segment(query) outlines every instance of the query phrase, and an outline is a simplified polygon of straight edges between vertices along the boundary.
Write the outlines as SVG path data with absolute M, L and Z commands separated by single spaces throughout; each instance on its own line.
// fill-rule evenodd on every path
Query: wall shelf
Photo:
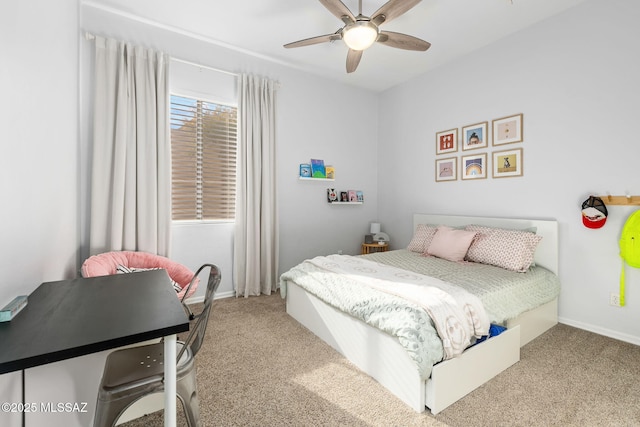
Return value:
M 626 205 L 630 206 L 634 205 L 636 206 L 640 206 L 640 196 L 633 196 L 629 195 L 619 196 L 606 195 L 604 196 L 599 196 L 606 205 Z
M 329 204 L 334 205 L 334 204 L 339 205 L 361 205 L 364 203 L 362 202 L 328 202 Z
M 324 182 L 335 181 L 335 179 L 331 178 L 322 178 L 304 177 L 299 177 L 299 180 L 306 181 L 313 181 Z

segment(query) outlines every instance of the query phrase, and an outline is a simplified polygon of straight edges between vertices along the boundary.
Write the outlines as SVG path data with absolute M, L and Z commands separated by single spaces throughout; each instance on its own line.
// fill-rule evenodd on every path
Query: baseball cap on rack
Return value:
M 595 196 L 591 196 L 582 203 L 582 218 L 584 226 L 594 229 L 601 228 L 605 224 L 608 214 L 607 208 L 601 198 Z

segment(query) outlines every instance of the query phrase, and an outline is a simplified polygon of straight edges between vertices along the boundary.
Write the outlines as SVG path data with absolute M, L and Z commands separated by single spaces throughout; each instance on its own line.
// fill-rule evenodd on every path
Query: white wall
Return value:
M 609 306 L 609 293 L 618 291 L 620 268 L 617 242 L 623 221 L 636 207 L 611 207 L 607 224 L 600 230 L 586 229 L 581 222 L 581 204 L 589 194 L 640 194 L 637 163 L 640 153 L 635 126 L 640 116 L 637 43 L 640 38 L 640 3 L 632 0 L 599 1 L 590 0 L 568 11 L 386 92 L 380 98 L 381 112 L 379 130 L 379 179 L 380 220 L 394 238 L 393 246 L 397 248 L 407 244 L 411 235 L 411 213 L 416 212 L 545 218 L 558 219 L 560 228 L 560 273 L 562 284 L 559 309 L 562 322 L 640 344 L 640 271 L 629 269 L 627 279 L 627 307 L 617 308 Z M 524 113 L 524 142 L 498 148 L 523 147 L 524 177 L 435 183 L 435 133 L 517 113 Z M 478 152 L 492 152 L 491 147 Z
M 42 0 L 33 2 L 3 2 L 0 17 L 0 91 L 2 98 L 0 105 L 0 194 L 4 203 L 0 213 L 0 268 L 3 274 L 0 284 L 0 306 L 5 306 L 15 295 L 31 293 L 41 282 L 76 276 L 78 252 L 78 56 L 78 0 L 63 0 L 52 2 Z M 16 374 L 0 375 L 0 402 L 20 402 L 20 376 Z M 20 414 L 0 412 L 0 425 L 7 427 L 20 426 Z M 34 397 L 29 388 L 26 399 Z M 0 347 L 10 344 L 0 342 Z
M 1 256 L 0 261 L 3 277 L 0 287 L 0 305 L 4 305 L 16 295 L 30 292 L 44 280 L 53 280 L 76 275 L 78 229 L 77 225 L 78 213 L 78 118 L 77 0 L 64 0 L 53 4 L 42 2 L 37 6 L 31 3 L 10 2 L 4 5 L 0 20 L 0 91 L 3 101 L 0 105 L 0 191 L 4 206 L 0 213 Z

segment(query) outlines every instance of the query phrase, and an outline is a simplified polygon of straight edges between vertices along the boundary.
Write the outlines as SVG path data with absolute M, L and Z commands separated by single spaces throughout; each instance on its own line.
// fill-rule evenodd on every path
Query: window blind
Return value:
M 172 95 L 171 102 L 172 192 L 172 220 L 233 220 L 235 213 L 236 174 L 237 120 L 237 108 L 196 99 Z

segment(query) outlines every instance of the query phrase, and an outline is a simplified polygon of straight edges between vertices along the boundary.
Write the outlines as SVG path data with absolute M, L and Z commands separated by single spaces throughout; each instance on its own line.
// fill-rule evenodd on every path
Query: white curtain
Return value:
M 275 93 L 278 83 L 260 77 L 242 74 L 240 78 L 239 110 L 240 114 L 240 136 L 237 152 L 237 186 L 235 222 L 234 269 L 236 296 L 246 296 L 268 294 L 277 289 L 278 247 L 278 222 L 276 204 L 275 145 Z
M 90 254 L 113 250 L 137 250 L 168 256 L 170 241 L 171 202 L 170 135 L 168 119 L 169 97 L 168 75 L 170 58 L 166 54 L 115 40 L 95 37 L 95 92 L 90 220 Z

